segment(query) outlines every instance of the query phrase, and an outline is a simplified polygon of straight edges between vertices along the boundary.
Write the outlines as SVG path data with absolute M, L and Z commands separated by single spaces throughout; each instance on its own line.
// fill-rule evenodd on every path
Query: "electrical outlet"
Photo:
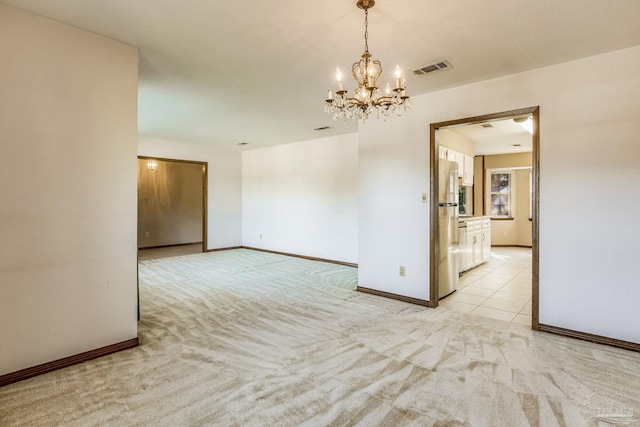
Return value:
M 146 232 L 145 235 L 145 237 L 149 238 L 150 237 L 150 233 L 148 232 Z
M 422 193 L 421 198 L 421 202 L 423 203 L 427 203 L 428 199 L 427 193 Z
M 405 277 L 405 266 L 400 266 L 399 269 L 399 274 L 401 277 Z

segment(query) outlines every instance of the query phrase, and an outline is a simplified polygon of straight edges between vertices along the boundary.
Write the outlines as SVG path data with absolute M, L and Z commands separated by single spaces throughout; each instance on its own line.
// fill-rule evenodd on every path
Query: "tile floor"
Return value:
M 519 323 L 531 327 L 532 264 L 531 253 L 531 248 L 507 247 L 492 247 L 492 255 L 489 261 L 469 271 L 461 276 L 457 291 L 441 300 L 440 305 L 456 311 Z

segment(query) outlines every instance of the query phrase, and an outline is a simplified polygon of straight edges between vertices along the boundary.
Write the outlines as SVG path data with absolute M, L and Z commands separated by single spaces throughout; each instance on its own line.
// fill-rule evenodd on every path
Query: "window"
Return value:
M 503 217 L 512 218 L 512 208 L 511 203 L 512 199 L 511 195 L 512 191 L 512 170 L 495 170 L 491 172 L 491 192 L 490 196 L 491 216 L 496 217 Z

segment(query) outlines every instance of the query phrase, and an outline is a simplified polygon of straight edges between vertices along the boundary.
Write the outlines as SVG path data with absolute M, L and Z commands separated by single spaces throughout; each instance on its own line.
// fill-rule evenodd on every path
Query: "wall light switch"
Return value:
M 399 274 L 401 277 L 405 277 L 405 266 L 400 266 L 399 269 Z

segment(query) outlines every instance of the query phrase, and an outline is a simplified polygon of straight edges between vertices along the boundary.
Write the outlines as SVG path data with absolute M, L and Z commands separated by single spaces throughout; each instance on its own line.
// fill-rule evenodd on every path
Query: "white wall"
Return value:
M 429 189 L 429 123 L 462 118 L 539 105 L 541 154 L 540 189 L 540 323 L 547 324 L 634 342 L 640 342 L 640 290 L 635 265 L 640 256 L 640 227 L 630 226 L 640 209 L 640 143 L 640 50 L 640 46 L 598 56 L 414 97 L 412 110 L 401 118 L 385 122 L 372 120 L 360 126 L 359 280 L 363 286 L 428 300 L 429 286 L 429 214 L 427 205 L 419 203 L 420 193 Z M 397 275 L 399 264 L 406 265 L 407 276 L 402 278 Z
M 132 339 L 137 337 L 136 258 L 136 209 L 137 49 L 0 5 L 0 146 L 0 284 L 0 375 Z
M 243 245 L 252 247 L 346 262 L 358 263 L 357 237 L 358 233 L 357 197 L 358 191 L 358 138 L 356 133 L 243 152 Z
M 216 249 L 240 246 L 242 242 L 242 158 L 240 150 L 230 149 L 222 149 L 200 144 L 193 144 L 148 138 L 139 138 L 138 143 L 138 155 L 163 158 L 208 162 L 208 240 L 207 245 L 209 249 Z

